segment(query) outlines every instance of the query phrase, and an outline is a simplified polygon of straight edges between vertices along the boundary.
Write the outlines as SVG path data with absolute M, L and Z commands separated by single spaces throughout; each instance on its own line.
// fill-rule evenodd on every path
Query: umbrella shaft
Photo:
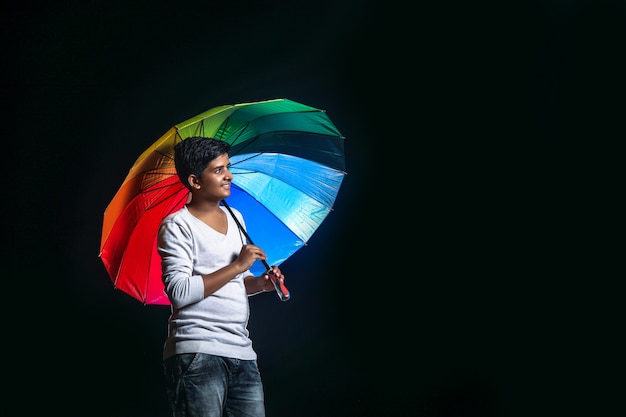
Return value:
M 290 293 L 286 286 L 278 279 L 276 277 L 269 265 L 265 260 L 261 260 L 261 261 L 265 267 L 279 297 L 283 301 L 287 301 L 290 297 Z M 244 235 L 250 244 L 254 244 L 252 240 L 246 231 L 242 226 L 224 199 L 222 201 L 224 205 L 230 213 L 232 217 L 235 221 L 237 225 L 240 230 Z
M 253 245 L 254 245 L 254 243 L 246 231 L 242 226 L 236 217 L 231 210 L 230 206 L 227 204 L 225 200 L 222 200 L 223 203 L 225 207 L 226 207 L 237 224 L 237 225 L 240 230 L 244 235 L 249 243 Z M 267 270 L 271 268 L 265 260 L 261 260 L 261 261 Z

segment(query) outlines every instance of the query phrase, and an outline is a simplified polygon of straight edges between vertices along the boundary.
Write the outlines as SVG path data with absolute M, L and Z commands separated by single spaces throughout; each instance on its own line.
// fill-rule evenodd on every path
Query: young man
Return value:
M 163 282 L 172 307 L 163 354 L 167 395 L 175 417 L 219 417 L 224 416 L 261 417 L 265 415 L 263 388 L 254 351 L 247 327 L 249 312 L 248 296 L 275 289 L 267 273 L 256 278 L 248 270 L 256 260 L 266 260 L 266 255 L 260 247 L 248 244 L 232 216 L 219 202 L 231 195 L 230 187 L 233 176 L 229 170 L 229 144 L 212 138 L 190 137 L 175 145 L 175 166 L 180 179 L 190 191 L 191 199 L 183 208 L 163 219 L 159 232 L 158 249 L 162 259 Z M 272 267 L 280 282 L 285 282 L 280 269 Z M 240 212 L 231 208 L 244 228 L 245 224 Z

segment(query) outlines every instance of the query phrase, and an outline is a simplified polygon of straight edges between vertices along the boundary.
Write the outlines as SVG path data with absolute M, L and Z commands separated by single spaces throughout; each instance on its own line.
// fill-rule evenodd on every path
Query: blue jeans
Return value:
M 166 390 L 171 408 L 175 417 L 265 417 L 263 388 L 256 360 L 243 360 L 227 358 L 203 353 L 178 354 L 165 360 L 164 367 Z

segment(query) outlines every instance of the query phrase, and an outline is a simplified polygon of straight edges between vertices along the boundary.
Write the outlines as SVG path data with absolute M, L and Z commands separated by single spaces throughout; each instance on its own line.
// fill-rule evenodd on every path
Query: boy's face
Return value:
M 203 172 L 201 177 L 196 179 L 193 184 L 194 194 L 199 194 L 203 199 L 219 201 L 230 196 L 231 192 L 230 187 L 233 176 L 228 168 L 230 164 L 228 154 L 223 154 L 210 162 Z

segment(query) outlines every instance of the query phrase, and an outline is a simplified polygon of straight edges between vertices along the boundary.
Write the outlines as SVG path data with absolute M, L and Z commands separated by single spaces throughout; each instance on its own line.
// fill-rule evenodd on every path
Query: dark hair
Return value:
M 199 177 L 212 160 L 224 154 L 228 154 L 231 149 L 231 145 L 224 141 L 212 138 L 194 136 L 183 140 L 174 146 L 174 157 L 175 167 L 180 180 L 191 191 L 191 187 L 188 181 L 189 174 L 194 174 Z

